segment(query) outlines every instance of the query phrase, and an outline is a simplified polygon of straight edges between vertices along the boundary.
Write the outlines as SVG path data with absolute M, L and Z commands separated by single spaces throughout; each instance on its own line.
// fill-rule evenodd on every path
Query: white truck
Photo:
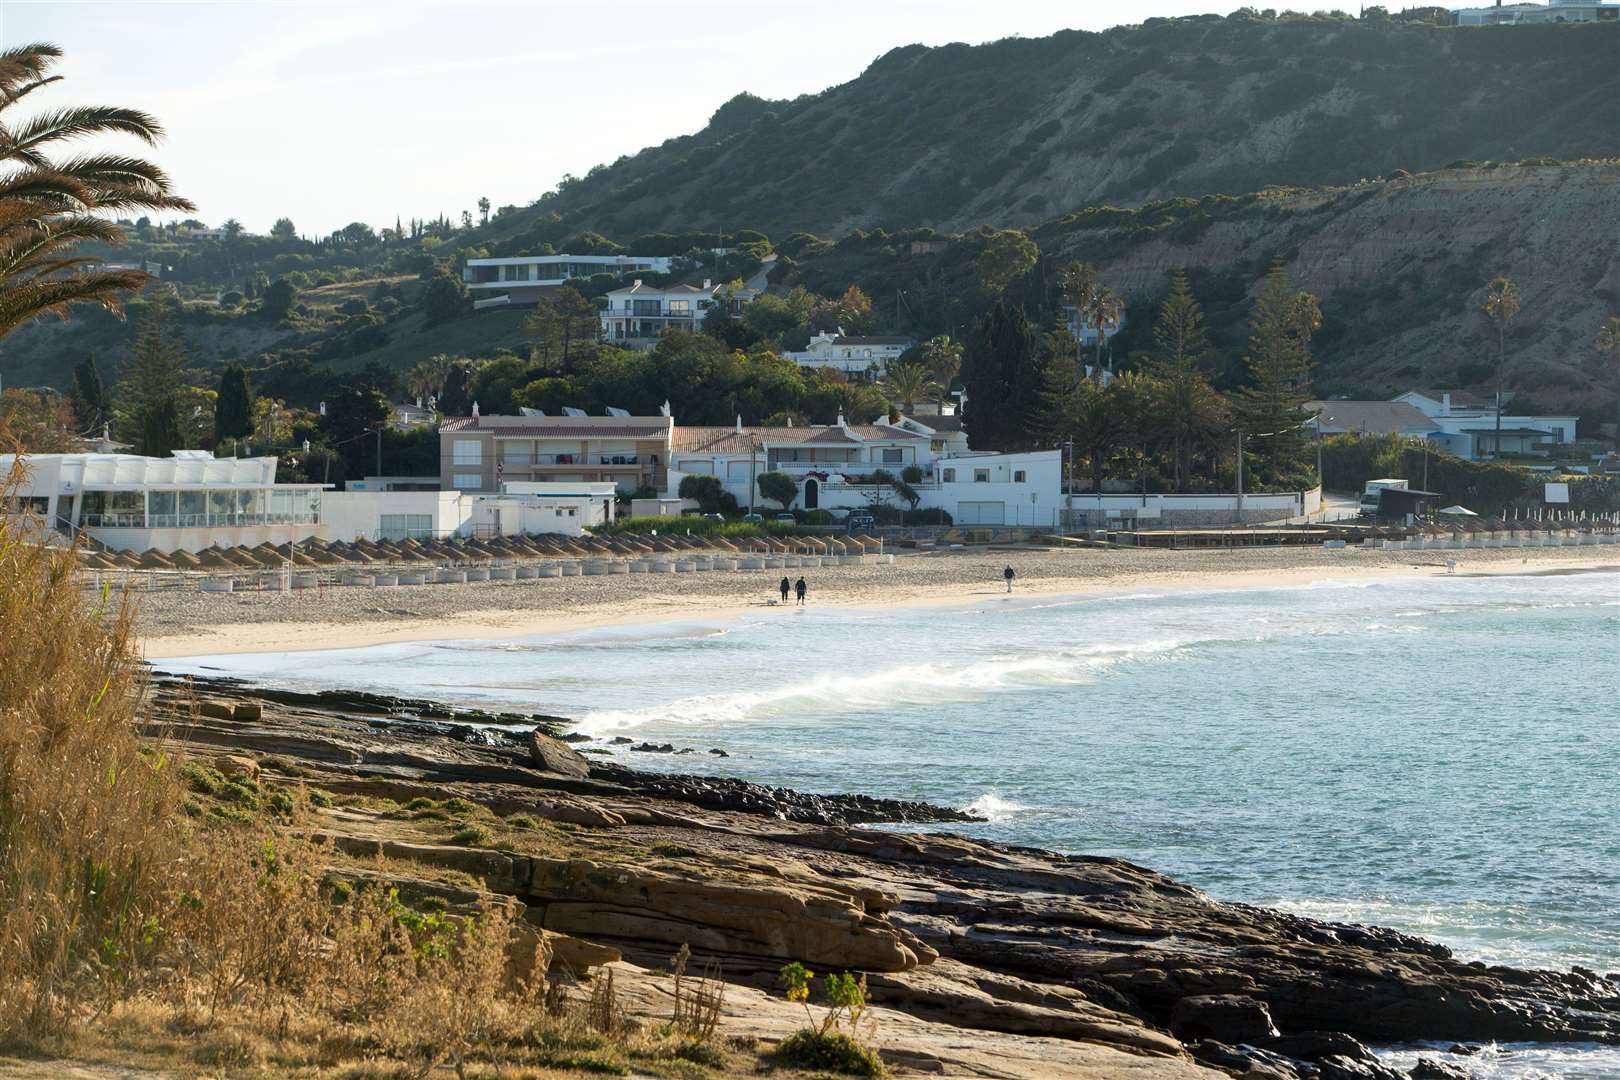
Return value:
M 1376 514 L 1379 506 L 1380 494 L 1384 489 L 1409 489 L 1410 485 L 1409 480 L 1392 478 L 1386 478 L 1367 481 L 1358 506 L 1361 514 L 1369 516 Z

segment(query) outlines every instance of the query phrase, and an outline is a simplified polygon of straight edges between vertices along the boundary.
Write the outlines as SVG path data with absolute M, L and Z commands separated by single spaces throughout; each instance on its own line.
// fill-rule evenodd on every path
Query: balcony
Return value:
M 540 466 L 613 467 L 634 467 L 643 463 L 640 455 L 627 453 L 586 454 L 576 453 L 538 454 L 519 454 L 503 455 L 499 460 L 503 468 Z

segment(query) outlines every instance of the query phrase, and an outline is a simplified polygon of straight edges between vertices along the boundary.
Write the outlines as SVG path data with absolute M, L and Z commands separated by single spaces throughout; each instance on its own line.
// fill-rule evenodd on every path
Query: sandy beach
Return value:
M 561 632 L 604 625 L 732 616 L 745 611 L 770 610 L 780 570 L 661 576 L 606 576 L 367 589 L 339 587 L 284 593 L 138 593 L 139 625 L 147 658 L 331 649 L 425 640 L 492 639 Z M 819 568 L 805 573 L 812 605 L 860 607 L 960 603 L 1005 596 L 1002 569 L 1010 563 L 1017 573 L 1016 594 L 1030 596 L 1153 588 L 1232 588 L 1301 585 L 1320 579 L 1445 574 L 1447 558 L 1456 560 L 1456 574 L 1620 570 L 1620 552 L 1561 549 L 1496 549 L 1423 552 L 1271 548 L 1180 552 L 1152 550 L 1004 551 L 900 556 L 893 564 Z

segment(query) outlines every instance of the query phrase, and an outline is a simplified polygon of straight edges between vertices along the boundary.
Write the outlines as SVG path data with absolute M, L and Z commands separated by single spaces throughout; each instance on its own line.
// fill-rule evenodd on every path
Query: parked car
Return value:
M 753 524 L 763 524 L 764 520 L 763 516 L 758 513 L 748 513 L 741 518 L 742 522 Z
M 797 522 L 797 517 L 791 512 L 783 512 L 775 515 L 774 520 L 780 523 L 788 523 L 792 524 Z
M 876 519 L 872 514 L 859 510 L 848 515 L 845 520 L 846 528 L 850 531 L 874 529 L 877 524 Z

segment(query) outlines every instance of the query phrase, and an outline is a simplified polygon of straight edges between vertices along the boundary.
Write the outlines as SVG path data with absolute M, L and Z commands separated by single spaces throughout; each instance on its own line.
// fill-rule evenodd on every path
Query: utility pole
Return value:
M 376 476 L 383 476 L 382 463 L 382 442 L 383 426 L 379 426 L 375 431 L 376 435 Z
M 1243 454 L 1244 433 L 1240 429 L 1237 434 L 1236 480 L 1237 514 L 1240 522 L 1243 509 L 1243 486 L 1244 476 L 1243 469 L 1244 465 Z

